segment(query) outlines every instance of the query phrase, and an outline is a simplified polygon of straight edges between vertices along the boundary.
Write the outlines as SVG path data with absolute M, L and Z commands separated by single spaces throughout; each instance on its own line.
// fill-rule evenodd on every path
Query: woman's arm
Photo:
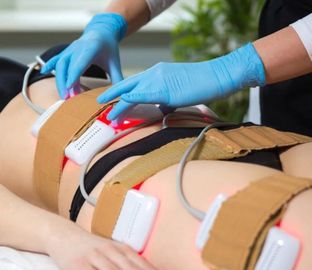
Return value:
M 307 51 L 295 30 L 291 27 L 287 27 L 277 32 L 254 42 L 254 45 L 264 65 L 266 76 L 266 83 L 270 84 L 286 80 L 306 74 L 312 71 L 312 62 Z
M 102 269 L 142 269 L 155 269 L 142 258 L 129 248 L 118 243 L 92 235 L 81 229 L 73 223 L 58 216 L 36 207 L 22 200 L 10 192 L 0 184 L 0 211 L 2 217 L 0 221 L 0 245 L 5 245 L 20 249 L 36 252 L 49 254 L 56 262 L 60 268 L 68 270 L 73 269 L 77 270 Z
M 174 0 L 130 0 L 132 1 L 124 0 L 111 1 L 110 5 L 104 10 L 107 12 L 117 13 L 123 16 L 126 20 L 128 24 L 128 29 L 127 33 L 128 35 L 134 32 L 147 23 L 151 19 L 156 16 L 176 1 Z
M 105 12 L 113 13 L 117 13 L 123 16 L 127 22 L 128 24 L 128 28 L 127 35 L 130 35 L 148 22 L 150 17 L 150 11 L 147 4 L 145 0 L 134 0 L 130 1 L 126 0 L 117 0 L 115 1 L 111 1 L 110 5 L 105 9 Z

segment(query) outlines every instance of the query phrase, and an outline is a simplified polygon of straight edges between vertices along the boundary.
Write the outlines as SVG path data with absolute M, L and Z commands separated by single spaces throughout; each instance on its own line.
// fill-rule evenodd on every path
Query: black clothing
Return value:
M 275 84 L 262 87 L 260 93 L 261 124 L 275 128 L 279 130 L 290 131 L 312 136 L 312 73 L 307 75 Z M 267 0 L 260 17 L 259 32 L 260 37 L 266 36 L 281 29 L 298 20 L 306 16 L 312 12 L 312 0 Z

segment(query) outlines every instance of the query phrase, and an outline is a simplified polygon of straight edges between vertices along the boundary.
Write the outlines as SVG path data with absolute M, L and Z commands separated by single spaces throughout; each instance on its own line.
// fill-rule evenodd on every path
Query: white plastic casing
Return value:
M 226 201 L 227 197 L 225 194 L 218 194 L 218 195 L 212 203 L 206 214 L 205 218 L 201 224 L 199 231 L 196 238 L 196 248 L 200 250 L 202 250 L 209 237 L 209 233 L 213 225 L 216 218 L 221 207 L 223 202 Z
M 272 227 L 269 232 L 267 237 L 259 259 L 258 260 L 256 265 L 255 270 L 291 270 L 294 268 L 299 252 L 300 248 L 300 244 L 298 240 L 280 229 L 276 227 Z
M 119 216 L 112 234 L 112 239 L 124 243 L 128 245 L 138 252 L 142 252 L 147 242 L 153 226 L 159 206 L 159 200 L 153 196 L 147 195 L 141 192 L 131 189 L 127 193 Z
M 31 132 L 35 137 L 38 137 L 39 132 L 41 128 L 55 111 L 63 104 L 64 100 L 59 100 L 48 108 L 44 113 L 39 116 L 35 122 L 32 127 Z
M 300 249 L 300 244 L 298 240 L 277 227 L 272 227 L 269 232 L 259 258 L 256 265 L 255 270 L 292 270 L 296 262 Z M 227 198 L 227 196 L 223 194 L 219 194 L 215 199 L 211 205 L 200 227 L 196 240 L 196 247 L 201 250 L 209 238 L 209 233 L 212 227 L 220 209 L 223 203 Z
M 115 130 L 111 127 L 98 120 L 96 120 L 78 139 L 70 143 L 65 149 L 65 153 L 66 157 L 78 164 L 81 165 L 88 161 L 92 157 L 99 151 L 108 144 L 111 143 L 115 135 Z

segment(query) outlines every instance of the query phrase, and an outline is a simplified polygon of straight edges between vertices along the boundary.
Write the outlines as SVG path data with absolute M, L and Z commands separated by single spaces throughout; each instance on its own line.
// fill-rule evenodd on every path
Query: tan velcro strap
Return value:
M 269 229 L 277 223 L 280 219 L 288 202 L 301 192 L 312 187 L 312 180 L 310 179 L 292 177 L 282 173 L 278 173 L 253 182 L 244 189 L 239 191 L 234 195 L 224 202 L 221 208 L 210 233 L 209 238 L 202 252 L 202 257 L 204 261 L 210 269 L 247 270 L 253 269 L 261 251 L 266 235 Z
M 139 158 L 132 162 L 107 182 L 98 199 L 93 217 L 92 226 L 92 232 L 107 237 L 111 237 L 114 226 L 102 226 L 106 222 L 111 225 L 115 224 L 120 212 L 123 200 L 125 197 L 127 190 L 141 183 L 158 172 L 172 165 L 177 164 L 188 147 L 193 142 L 194 138 L 187 138 L 174 141 Z M 251 150 L 258 150 L 282 146 L 288 146 L 312 141 L 312 138 L 288 132 L 283 132 L 277 131 L 271 128 L 255 126 L 249 126 L 225 131 L 221 131 L 216 129 L 212 129 L 207 132 L 205 139 L 189 157 L 189 159 L 206 160 L 225 160 L 243 156 L 248 154 Z M 112 203 L 108 203 L 107 197 L 109 193 L 110 187 L 116 185 L 122 185 L 124 193 L 113 200 L 114 204 L 119 200 L 118 204 L 119 208 L 111 207 Z
M 118 217 L 125 197 L 128 190 L 144 181 L 159 171 L 179 162 L 183 154 L 195 138 L 187 138 L 174 141 L 135 160 L 127 166 L 106 183 L 97 201 L 96 207 L 93 215 L 92 228 L 93 233 L 106 237 L 112 237 L 112 232 Z M 244 156 L 247 152 L 243 152 L 234 154 L 223 149 L 209 142 L 204 142 L 198 148 L 198 150 L 193 152 L 189 157 L 189 159 L 199 159 L 203 160 L 210 159 L 230 159 L 239 156 Z M 122 186 L 117 188 L 122 193 L 118 193 L 118 196 L 114 196 L 114 191 L 117 186 Z M 117 207 L 112 207 L 113 203 L 119 206 Z
M 246 127 L 241 127 L 234 130 L 223 131 L 216 129 L 211 129 L 206 133 L 206 137 L 211 141 L 223 148 L 233 153 L 239 153 L 240 151 L 247 150 L 247 151 L 256 150 L 268 149 L 276 147 L 281 147 L 290 146 L 302 143 L 311 142 L 312 138 L 307 136 L 289 132 L 282 132 L 272 128 L 263 126 L 250 126 Z
M 40 197 L 47 207 L 53 211 L 57 211 L 58 201 L 58 193 L 64 158 L 64 151 L 67 145 L 72 141 L 76 134 L 84 130 L 105 107 L 102 105 L 97 103 L 96 98 L 98 95 L 107 89 L 107 87 L 92 90 L 85 92 L 70 99 L 63 103 L 59 109 L 52 115 L 40 130 L 38 137 L 34 161 L 33 178 L 35 188 Z
M 108 186 L 105 185 L 102 190 L 101 195 L 97 202 L 101 207 L 96 207 L 93 214 L 92 233 L 108 238 L 112 237 L 113 232 L 117 219 L 119 215 L 126 195 L 129 188 L 127 188 L 121 184 L 117 183 L 116 184 Z

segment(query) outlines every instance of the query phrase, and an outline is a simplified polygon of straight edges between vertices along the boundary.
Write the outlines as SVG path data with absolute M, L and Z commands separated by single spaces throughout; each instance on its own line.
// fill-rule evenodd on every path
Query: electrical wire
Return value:
M 42 66 L 44 66 L 46 63 L 38 54 L 35 58 L 38 63 Z M 55 75 L 54 69 L 51 73 L 54 75 Z
M 23 79 L 22 92 L 22 96 L 26 104 L 31 108 L 37 113 L 40 115 L 44 113 L 45 111 L 45 109 L 37 105 L 32 102 L 29 96 L 28 89 L 29 79 L 31 74 L 37 66 L 43 66 L 46 64 L 44 60 L 39 56 L 35 56 L 36 62 L 34 62 L 28 65 L 28 68 L 25 74 Z M 86 90 L 91 90 L 87 86 L 80 83 L 81 88 L 85 91 Z M 51 72 L 55 77 L 55 71 L 53 70 Z
M 204 137 L 206 132 L 211 129 L 213 128 L 229 126 L 233 125 L 235 123 L 225 122 L 216 122 L 214 123 L 209 125 L 204 128 L 198 136 L 190 145 L 186 150 L 183 155 L 178 165 L 176 177 L 176 189 L 178 197 L 181 203 L 186 210 L 194 217 L 199 220 L 203 220 L 205 217 L 206 213 L 202 211 L 191 206 L 184 193 L 183 188 L 183 173 L 189 156 L 195 147 L 197 147 Z
M 42 66 L 44 66 L 46 63 L 41 57 L 37 55 L 36 58 L 35 56 L 37 62 Z M 90 88 L 80 82 L 79 84 L 84 91 L 90 90 Z M 56 74 L 55 70 L 52 70 L 51 73 L 52 74 L 55 76 L 56 76 Z
M 32 72 L 38 64 L 38 62 L 34 62 L 30 64 L 29 63 L 29 67 L 26 72 L 23 79 L 22 92 L 22 96 L 26 104 L 36 112 L 40 115 L 45 112 L 45 109 L 33 103 L 29 97 L 28 92 L 28 84 L 29 78 Z
M 96 205 L 97 200 L 86 192 L 84 182 L 85 176 L 89 167 L 90 164 L 93 159 L 98 153 L 96 153 L 96 154 L 89 158 L 81 167 L 81 171 L 79 179 L 79 187 L 82 195 L 87 202 L 95 207 Z M 119 133 L 118 132 L 112 141 L 112 142 L 117 140 L 122 137 L 139 129 L 143 127 L 148 126 L 160 121 L 161 120 L 159 117 L 155 118 L 149 119 L 149 121 L 141 124 L 135 127 L 130 128 L 123 131 Z M 99 152 L 103 150 L 103 148 L 99 151 Z M 107 146 L 103 147 L 106 148 Z

